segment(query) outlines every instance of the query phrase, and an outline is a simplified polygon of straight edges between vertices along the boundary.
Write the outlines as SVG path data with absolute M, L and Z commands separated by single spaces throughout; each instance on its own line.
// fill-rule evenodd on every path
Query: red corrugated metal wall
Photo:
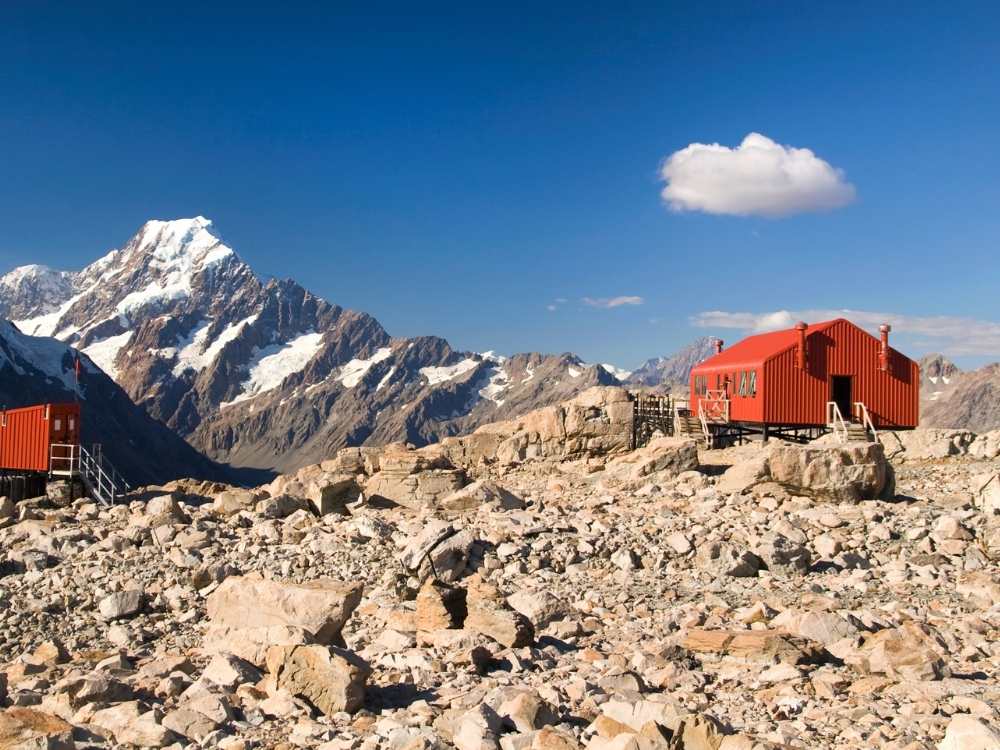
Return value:
M 852 376 L 852 400 L 864 402 L 876 427 L 916 427 L 919 421 L 919 366 L 894 350 L 890 350 L 890 372 L 879 370 L 879 341 L 847 321 L 838 321 L 824 331 L 809 334 L 807 371 L 795 368 L 795 348 L 777 355 L 765 363 L 763 381 L 765 421 L 774 424 L 822 425 L 826 422 L 825 405 L 831 398 L 831 377 L 837 375 Z
M 764 396 L 765 392 L 763 387 L 764 373 L 761 367 L 754 368 L 749 366 L 731 367 L 711 367 L 699 366 L 696 374 L 706 376 L 708 380 L 708 389 L 717 389 L 717 377 L 724 381 L 729 376 L 729 386 L 727 391 L 730 402 L 730 421 L 762 422 L 764 413 Z M 756 394 L 752 396 L 739 396 L 740 372 L 756 370 Z M 695 390 L 694 378 L 692 378 L 690 389 L 690 402 L 692 411 L 697 413 L 699 396 Z
M 50 444 L 55 443 L 79 443 L 80 411 L 78 404 L 52 404 L 28 407 L 0 412 L 0 469 L 45 472 L 49 470 Z

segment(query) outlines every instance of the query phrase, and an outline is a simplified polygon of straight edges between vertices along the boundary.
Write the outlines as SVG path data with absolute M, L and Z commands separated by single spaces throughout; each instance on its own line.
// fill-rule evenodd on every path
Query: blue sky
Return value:
M 124 242 L 146 219 L 204 215 L 260 274 L 293 277 L 329 300 L 375 314 L 393 335 L 438 334 L 464 349 L 575 351 L 586 359 L 631 366 L 708 333 L 731 340 L 777 321 L 849 308 L 864 323 L 891 317 L 898 345 L 912 355 L 943 349 L 965 365 L 1000 358 L 997 241 L 1000 231 L 1000 93 L 996 39 L 1000 11 L 992 4 L 689 4 L 605 4 L 603 9 L 557 4 L 350 5 L 329 3 L 235 4 L 42 3 L 14 1 L 0 8 L 0 269 L 33 261 L 75 269 Z M 672 211 L 662 197 L 664 160 L 692 144 L 738 145 L 752 132 L 783 146 L 810 150 L 852 194 L 810 211 L 810 190 L 788 215 L 730 215 L 741 199 L 715 195 Z M 680 176 L 704 191 L 732 189 L 732 180 L 705 186 L 689 171 Z

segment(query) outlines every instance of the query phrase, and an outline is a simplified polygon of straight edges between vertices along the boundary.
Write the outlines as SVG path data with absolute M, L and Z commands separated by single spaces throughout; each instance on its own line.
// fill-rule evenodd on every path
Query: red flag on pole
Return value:
M 74 369 L 77 383 L 79 383 L 81 367 L 80 359 L 78 353 L 75 358 Z

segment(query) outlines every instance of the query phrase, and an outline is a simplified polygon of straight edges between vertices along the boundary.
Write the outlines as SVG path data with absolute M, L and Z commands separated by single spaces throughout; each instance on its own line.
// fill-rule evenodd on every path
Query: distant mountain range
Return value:
M 984 432 L 1000 428 L 1000 363 L 993 363 L 972 371 L 963 371 L 940 354 L 933 354 L 921 359 L 921 425 L 971 430 L 977 432 Z
M 664 386 L 683 385 L 688 383 L 690 372 L 694 366 L 715 353 L 715 338 L 701 337 L 672 355 L 648 360 L 625 378 L 624 382 L 631 385 L 652 386 Z
M 572 353 L 499 355 L 453 350 L 446 340 L 432 336 L 392 338 L 373 316 L 330 304 L 291 280 L 262 280 L 213 232 L 210 220 L 201 218 L 148 222 L 125 244 L 78 272 L 57 271 L 41 265 L 23 266 L 0 277 L 0 318 L 12 319 L 21 333 L 4 321 L 4 354 L 0 359 L 0 394 L 11 405 L 65 396 L 73 391 L 64 374 L 70 345 L 82 351 L 88 364 L 86 394 L 90 425 L 113 421 L 101 437 L 139 446 L 143 430 L 162 442 L 163 470 L 144 474 L 161 478 L 173 472 L 219 477 L 223 463 L 242 470 L 287 471 L 326 458 L 345 445 L 380 444 L 401 440 L 420 445 L 567 399 L 589 386 L 618 384 L 667 390 L 683 387 L 693 366 L 715 352 L 713 338 L 700 338 L 673 355 L 651 359 L 631 373 L 607 364 L 588 364 Z M 965 374 L 939 354 L 922 359 L 923 424 L 988 429 L 1000 426 L 1000 364 Z M 176 434 L 211 461 L 186 451 Z M 124 459 L 132 467 L 144 462 L 138 457 Z M 178 462 L 199 465 L 199 471 L 180 467 Z
M 238 467 L 287 471 L 325 458 L 342 446 L 403 440 L 419 445 L 569 398 L 596 384 L 668 385 L 682 379 L 709 346 L 704 338 L 673 357 L 651 360 L 633 374 L 608 365 L 586 364 L 577 355 L 528 353 L 511 356 L 456 351 L 441 337 L 392 338 L 374 317 L 326 302 L 292 280 L 262 280 L 213 232 L 210 220 L 201 218 L 148 222 L 124 245 L 77 272 L 56 271 L 41 265 L 24 266 L 0 277 L 0 315 L 12 319 L 25 334 L 49 337 L 81 349 L 154 419 L 164 423 L 209 458 Z

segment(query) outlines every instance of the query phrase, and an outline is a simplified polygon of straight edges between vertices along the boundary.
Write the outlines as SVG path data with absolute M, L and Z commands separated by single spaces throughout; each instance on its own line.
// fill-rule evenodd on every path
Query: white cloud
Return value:
M 717 144 L 693 143 L 667 157 L 661 168 L 661 177 L 667 184 L 660 195 L 673 211 L 700 211 L 712 214 L 777 217 L 806 212 L 829 210 L 852 203 L 856 194 L 855 187 L 846 181 L 842 170 L 835 168 L 808 149 L 781 145 L 759 133 L 749 133 L 736 149 Z
M 880 324 L 886 322 L 892 325 L 893 333 L 911 337 L 919 337 L 918 345 L 928 350 L 934 350 L 953 356 L 1000 356 L 1000 322 L 955 316 L 915 316 L 895 313 L 841 309 L 815 309 L 792 311 L 784 310 L 758 313 L 744 312 L 710 311 L 699 313 L 691 318 L 692 324 L 698 327 L 735 329 L 755 333 L 792 327 L 796 321 L 816 322 L 843 317 L 874 333 Z
M 627 305 L 642 305 L 644 302 L 644 298 L 640 296 L 617 296 L 608 298 L 596 298 L 586 297 L 582 298 L 582 302 L 588 306 L 605 309 L 609 309 Z

